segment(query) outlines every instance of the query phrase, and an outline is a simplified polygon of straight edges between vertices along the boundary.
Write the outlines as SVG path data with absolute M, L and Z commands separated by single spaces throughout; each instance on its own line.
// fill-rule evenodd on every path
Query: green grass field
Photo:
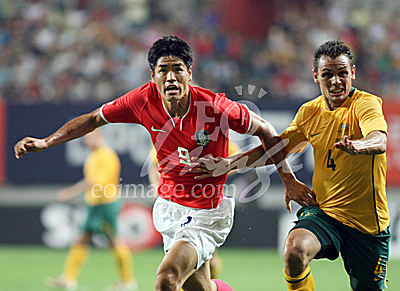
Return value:
M 42 247 L 0 247 L 0 291 L 45 291 L 49 290 L 43 285 L 43 277 L 48 276 L 59 276 L 68 250 L 55 250 Z M 220 279 L 227 281 L 236 291 L 259 291 L 264 290 L 282 291 L 286 290 L 282 272 L 283 266 L 280 254 L 271 250 L 222 248 L 219 252 L 224 264 Z M 93 249 L 79 279 L 79 291 L 98 291 L 107 290 L 107 286 L 117 281 L 117 273 L 114 258 L 108 250 L 100 249 Z M 311 262 L 317 291 L 341 291 L 350 290 L 347 277 L 343 268 L 341 259 L 334 262 L 324 260 Z M 139 283 L 140 291 L 149 291 L 154 290 L 154 279 L 156 270 L 163 257 L 163 253 L 160 247 L 151 250 L 133 254 L 135 273 Z M 388 291 L 400 290 L 400 260 L 393 260 L 389 262 L 388 281 Z

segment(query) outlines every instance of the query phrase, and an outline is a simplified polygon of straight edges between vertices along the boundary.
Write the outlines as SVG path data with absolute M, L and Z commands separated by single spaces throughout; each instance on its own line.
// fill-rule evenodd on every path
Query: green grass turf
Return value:
M 43 286 L 43 277 L 48 276 L 56 276 L 61 274 L 67 250 L 54 250 L 42 247 L 0 247 L 0 291 L 45 291 L 50 290 Z M 259 291 L 271 290 L 275 291 L 286 290 L 282 272 L 283 266 L 281 256 L 276 251 L 260 249 L 247 249 L 221 248 L 219 253 L 223 261 L 223 269 L 220 275 L 220 279 L 225 280 L 237 291 Z M 79 291 L 105 291 L 107 286 L 117 281 L 116 265 L 111 252 L 101 249 L 93 249 L 79 279 Z M 311 265 L 316 285 L 316 291 L 345 291 L 350 290 L 347 277 L 343 268 L 341 259 L 333 262 L 325 260 L 313 261 Z M 163 257 L 162 249 L 158 247 L 151 250 L 133 254 L 135 272 L 141 291 L 149 291 L 154 290 L 154 280 L 156 270 Z M 388 277 L 389 281 L 388 290 L 400 290 L 400 260 L 390 260 L 389 265 Z

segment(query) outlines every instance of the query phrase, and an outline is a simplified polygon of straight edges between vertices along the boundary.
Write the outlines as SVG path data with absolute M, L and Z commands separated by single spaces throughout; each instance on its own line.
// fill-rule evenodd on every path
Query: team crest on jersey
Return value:
M 196 143 L 200 146 L 206 146 L 210 141 L 209 132 L 204 130 L 199 130 L 195 132 L 195 137 Z
M 316 214 L 312 212 L 302 212 L 300 216 L 301 217 L 313 216 Z
M 341 124 L 338 129 L 337 134 L 337 136 L 335 142 L 342 140 L 345 135 L 349 137 L 351 140 L 353 137 L 354 136 L 349 136 L 349 132 L 350 128 L 349 129 L 349 124 Z

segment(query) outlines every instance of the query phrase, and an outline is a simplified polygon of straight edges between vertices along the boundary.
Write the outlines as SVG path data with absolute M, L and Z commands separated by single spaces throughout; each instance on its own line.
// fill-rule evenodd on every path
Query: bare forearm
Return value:
M 87 180 L 83 179 L 71 186 L 62 190 L 58 193 L 58 200 L 62 201 L 66 201 L 71 199 L 81 194 L 92 187 L 92 186 Z
M 286 157 L 286 153 L 282 142 L 274 127 L 268 122 L 262 118 L 258 115 L 252 113 L 252 117 L 253 121 L 252 125 L 251 134 L 258 136 L 261 142 L 261 145 L 251 150 L 231 157 L 230 164 L 235 166 L 238 168 L 243 168 L 258 167 L 267 165 L 272 164 L 279 165 Z
M 262 147 L 274 164 L 277 165 L 286 158 L 285 152 L 281 152 L 284 148 L 283 144 L 281 140 L 274 127 L 268 122 L 257 115 L 253 114 L 253 123 L 252 128 L 254 131 L 254 135 L 258 136 L 261 142 Z
M 16 158 L 19 159 L 25 154 L 29 152 L 40 152 L 46 149 L 69 141 L 80 137 L 92 131 L 96 128 L 106 124 L 106 121 L 104 121 L 100 114 L 100 109 L 97 109 L 92 112 L 87 114 L 82 115 L 72 120 L 67 123 L 54 133 L 46 138 L 41 139 L 30 137 L 26 137 L 21 140 L 14 146 L 14 150 Z
M 357 146 L 359 154 L 372 155 L 380 154 L 385 152 L 386 150 L 386 139 L 383 139 L 379 137 L 372 137 L 367 139 L 363 139 L 359 141 Z
M 287 154 L 284 148 L 284 144 L 281 140 L 273 126 L 258 115 L 252 112 L 252 122 L 249 134 L 255 135 L 259 137 L 262 144 L 246 152 L 242 152 L 225 158 L 217 157 L 202 157 L 198 159 L 192 170 L 193 172 L 204 173 L 204 174 L 197 176 L 197 179 L 202 179 L 211 176 L 217 176 L 228 173 L 233 170 L 248 168 L 262 167 L 268 165 L 275 164 L 282 176 L 285 173 L 291 173 L 290 167 L 285 160 Z
M 273 126 L 267 122 L 263 122 L 259 127 L 259 129 L 256 133 L 260 139 L 262 143 L 262 149 L 267 157 L 266 156 L 264 165 L 271 164 L 275 164 L 279 174 L 282 180 L 285 185 L 290 181 L 294 181 L 295 177 L 291 168 L 289 164 L 286 159 L 287 155 L 284 144 L 280 137 Z
M 346 152 L 350 155 L 355 155 L 359 154 L 368 155 L 375 155 L 384 153 L 386 150 L 387 142 L 387 138 L 386 133 L 379 131 L 373 131 L 363 138 L 358 140 L 351 140 L 346 136 L 339 142 L 335 144 L 337 148 Z
M 296 178 L 287 160 L 288 159 L 283 159 L 280 164 L 276 165 L 277 169 L 278 172 L 284 184 L 286 184 L 287 181 L 291 180 L 296 179 Z
M 250 150 L 246 152 L 236 154 L 228 157 L 230 166 L 228 170 L 232 170 L 246 168 L 250 168 L 261 167 L 267 165 L 273 164 L 272 160 L 266 153 L 262 145 L 259 146 Z
M 72 196 L 76 196 L 83 192 L 84 192 L 94 186 L 85 179 L 80 180 L 80 181 L 73 185 L 68 188 L 67 188 L 70 192 Z
M 82 115 L 70 121 L 65 124 L 53 134 L 44 139 L 48 148 L 64 143 L 77 138 L 81 137 L 97 128 L 105 123 L 100 120 L 97 114 L 91 113 Z

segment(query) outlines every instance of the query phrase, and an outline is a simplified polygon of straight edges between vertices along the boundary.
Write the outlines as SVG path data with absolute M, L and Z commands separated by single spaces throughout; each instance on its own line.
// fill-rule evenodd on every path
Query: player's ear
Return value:
M 314 80 L 315 83 L 319 83 L 318 76 L 318 72 L 316 72 L 313 68 L 312 72 Z
M 357 77 L 355 75 L 356 69 L 355 65 L 353 65 L 351 71 L 351 79 L 353 80 Z
M 188 71 L 189 75 L 189 81 L 192 81 L 192 67 L 193 66 L 189 67 Z
M 154 73 L 152 69 L 150 72 L 151 72 L 151 78 L 153 83 L 155 83 L 154 77 Z

